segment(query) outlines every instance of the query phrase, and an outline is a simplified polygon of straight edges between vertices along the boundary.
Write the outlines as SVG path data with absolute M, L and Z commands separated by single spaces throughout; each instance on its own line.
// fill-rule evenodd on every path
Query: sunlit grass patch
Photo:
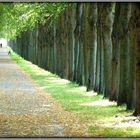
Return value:
M 107 99 L 105 99 L 103 100 L 95 101 L 81 104 L 81 105 L 86 106 L 110 106 L 117 105 L 117 103 L 116 102 L 112 102 Z
M 113 126 L 109 127 L 103 126 L 94 125 L 96 126 L 89 127 L 89 131 L 93 133 L 97 133 L 100 135 L 98 136 L 105 137 L 139 137 L 140 135 L 140 129 L 136 129 L 133 127 L 126 127 L 120 128 Z
M 139 123 L 133 123 L 133 127 L 131 127 L 131 123 L 135 121 L 131 121 L 130 122 L 131 118 L 132 111 L 126 111 L 126 107 L 125 105 L 117 107 L 117 106 L 116 102 L 111 102 L 106 99 L 105 98 L 104 100 L 102 95 L 97 95 L 97 93 L 93 92 L 86 92 L 86 87 L 82 86 L 80 86 L 77 84 L 64 79 L 62 79 L 58 76 L 38 67 L 30 62 L 26 61 L 14 53 L 12 53 L 12 57 L 27 73 L 31 75 L 32 79 L 34 79 L 46 92 L 52 96 L 58 101 L 59 101 L 64 108 L 65 110 L 74 112 L 75 113 L 81 118 L 82 122 L 86 122 L 89 132 L 90 132 L 96 135 L 104 137 L 133 137 L 140 136 L 140 124 L 139 127 L 135 126 Z M 125 117 L 128 116 L 130 117 Z

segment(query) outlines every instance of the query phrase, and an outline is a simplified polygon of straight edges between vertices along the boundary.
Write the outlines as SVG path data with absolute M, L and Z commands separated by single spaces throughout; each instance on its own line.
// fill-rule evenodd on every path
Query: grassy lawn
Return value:
M 16 54 L 12 53 L 11 57 L 15 60 L 18 65 L 31 76 L 33 80 L 37 82 L 44 90 L 58 101 L 59 101 L 64 108 L 66 110 L 75 112 L 81 119 L 83 121 L 87 124 L 88 130 L 91 133 L 95 134 L 102 137 L 140 137 L 140 125 L 139 118 L 138 118 L 131 116 L 132 112 L 133 111 L 129 111 L 129 112 L 125 110 L 126 106 L 117 107 L 116 103 L 114 102 L 110 102 L 106 99 L 102 99 L 104 98 L 102 96 L 92 92 L 86 92 L 86 88 L 78 85 L 67 80 L 59 78 L 58 76 L 38 67 L 30 62 L 26 61 Z

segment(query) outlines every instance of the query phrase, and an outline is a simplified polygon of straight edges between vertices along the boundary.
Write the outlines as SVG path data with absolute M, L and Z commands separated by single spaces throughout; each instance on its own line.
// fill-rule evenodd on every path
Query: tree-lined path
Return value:
M 58 103 L 54 102 L 54 100 L 41 89 L 37 84 L 33 82 L 29 76 L 24 72 L 21 69 L 12 59 L 8 56 L 7 51 L 5 48 L 0 48 L 0 137 L 6 137 L 17 136 L 15 137 L 22 136 L 26 136 L 30 137 L 35 136 L 48 136 L 46 137 L 53 136 L 67 136 L 71 135 L 69 128 L 66 127 L 65 124 L 60 123 L 60 119 L 62 119 L 64 117 L 68 118 L 70 115 L 65 112 Z M 59 113 L 61 114 L 61 118 L 60 118 Z M 76 133 L 76 130 L 72 130 L 75 131 Z
M 88 3 L 45 3 L 0 3 L 0 43 L 3 38 L 7 41 L 6 47 L 11 51 L 11 56 L 8 56 L 6 48 L 1 48 L 0 51 L 0 115 L 0 136 L 42 136 L 46 137 L 53 136 L 69 136 L 118 137 L 140 137 L 140 19 L 140 3 L 124 3 L 114 2 L 100 3 L 96 2 Z

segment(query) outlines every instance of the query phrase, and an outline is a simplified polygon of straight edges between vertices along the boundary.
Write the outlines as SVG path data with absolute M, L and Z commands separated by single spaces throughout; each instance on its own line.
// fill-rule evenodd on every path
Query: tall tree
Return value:
M 119 24 L 118 24 L 120 16 L 120 7 L 121 7 L 120 3 L 116 3 L 115 10 L 115 14 L 113 26 L 112 37 L 112 84 L 111 82 L 112 86 L 112 91 L 111 91 L 109 99 L 112 101 L 114 100 L 117 101 L 117 97 L 119 90 L 119 48 L 120 50 L 119 41 Z
M 95 51 L 96 46 L 97 48 L 97 3 L 89 3 L 88 13 L 87 14 L 88 28 L 88 32 L 89 36 L 86 38 L 90 39 L 88 40 L 89 44 L 89 62 L 88 60 L 89 65 L 87 66 L 89 66 L 88 70 L 89 70 L 88 80 L 87 87 L 87 91 L 92 90 L 93 90 L 94 80 L 94 75 L 95 77 L 94 72 L 95 68 L 94 67 L 95 65 L 94 64 L 95 60 L 94 62 L 95 56 L 94 57 Z
M 103 43 L 103 30 L 102 17 L 101 19 L 102 15 L 103 3 L 101 4 L 97 4 L 98 8 L 97 8 L 98 10 L 97 15 L 98 13 L 97 24 L 97 45 L 95 49 L 95 53 L 94 53 L 96 57 L 95 61 L 96 63 L 96 67 L 95 65 L 96 70 L 94 74 L 95 74 L 96 79 L 95 84 L 95 91 L 98 91 L 99 94 L 104 93 L 104 65 L 103 67 L 104 62 L 104 58 Z
M 101 18 L 102 27 L 103 27 L 102 31 L 103 43 L 104 59 L 103 65 L 104 69 L 104 97 L 108 97 L 111 92 L 111 76 L 112 70 L 111 66 L 112 54 L 112 42 L 111 38 L 112 30 L 113 18 L 114 20 L 113 11 L 114 3 L 103 3 L 103 6 Z
M 127 102 L 127 96 L 128 80 L 128 54 L 129 38 L 128 25 L 130 17 L 130 4 L 128 3 L 122 3 L 120 6 L 120 17 L 118 22 L 119 26 L 119 42 L 120 48 L 119 63 L 120 67 L 119 65 L 120 72 L 119 85 L 119 92 L 118 97 L 117 104 L 120 105 Z
M 132 43 L 131 45 L 135 46 L 133 47 L 135 51 L 135 66 L 136 82 L 136 103 L 134 115 L 139 116 L 140 114 L 140 4 L 138 3 L 132 3 L 132 15 L 130 21 L 131 35 Z

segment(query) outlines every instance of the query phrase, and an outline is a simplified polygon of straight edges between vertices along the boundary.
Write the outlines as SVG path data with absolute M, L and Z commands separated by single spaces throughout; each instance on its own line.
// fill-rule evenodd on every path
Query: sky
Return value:
M 7 40 L 3 38 L 0 38 L 0 43 L 2 43 L 2 46 L 7 46 Z

